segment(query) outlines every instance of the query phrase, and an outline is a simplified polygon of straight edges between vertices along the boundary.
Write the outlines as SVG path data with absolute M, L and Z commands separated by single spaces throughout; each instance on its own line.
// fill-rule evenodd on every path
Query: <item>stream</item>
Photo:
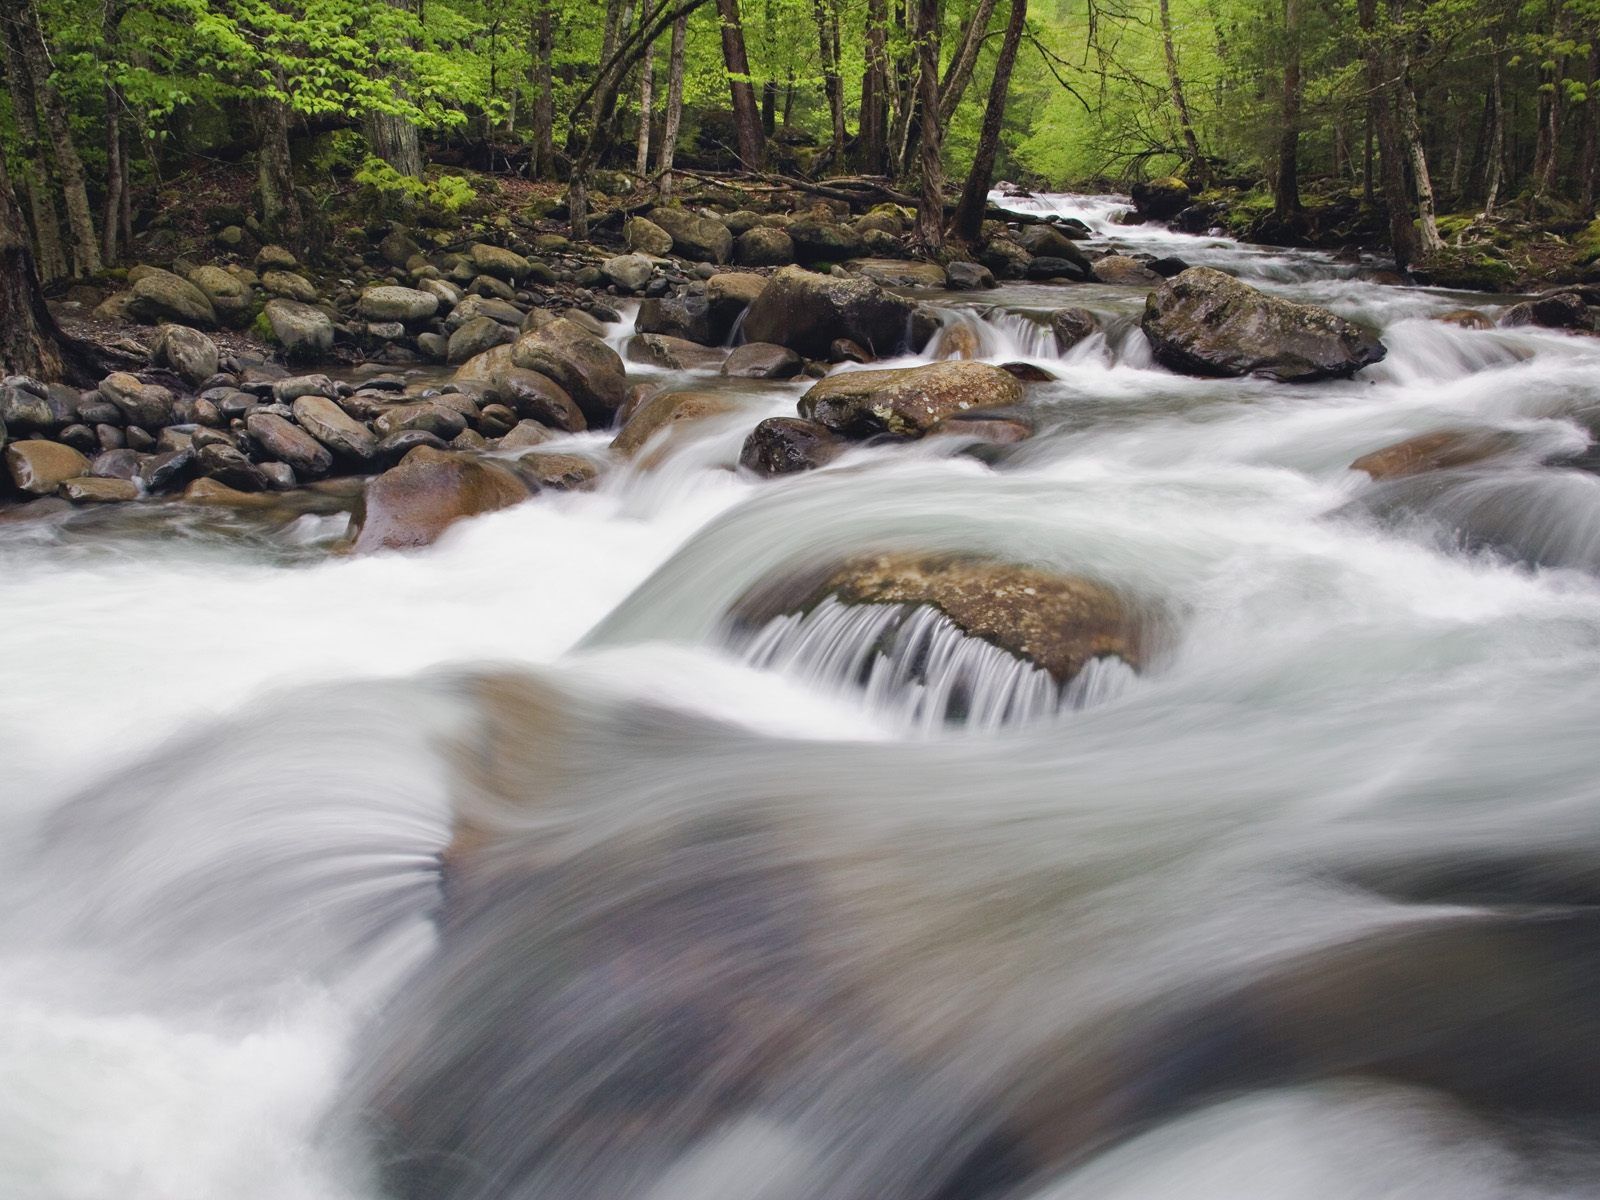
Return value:
M 823 469 L 767 482 L 732 469 L 759 419 L 791 414 L 806 385 L 628 368 L 729 393 L 739 410 L 677 431 L 663 451 L 610 467 L 593 491 L 556 494 L 456 525 L 425 551 L 338 555 L 346 518 L 329 505 L 285 515 L 151 502 L 0 525 L 0 1194 L 12 1200 L 1126 1200 L 1592 1197 L 1600 1183 L 1600 809 L 1595 786 L 1600 705 L 1600 479 L 1584 456 L 1600 417 L 1600 339 L 1531 328 L 1464 329 L 1433 318 L 1469 306 L 1494 317 L 1509 300 L 1382 285 L 1332 257 L 1114 224 L 1119 197 L 1004 199 L 1021 211 L 1077 217 L 1126 252 L 1176 255 L 1378 328 L 1389 356 L 1350 380 L 1306 385 L 1186 378 L 1153 365 L 1135 287 L 1006 283 L 987 293 L 914 293 L 965 336 L 987 362 L 1035 362 L 1056 379 L 1028 387 L 1037 436 L 998 452 L 954 438 L 854 447 Z M 1160 648 L 1140 673 L 1107 659 L 1065 687 L 928 611 L 818 610 L 749 629 L 729 615 L 763 581 L 882 547 L 981 554 L 1101 581 L 1160 612 Z M 1514 434 L 1514 452 L 1479 465 L 1375 483 L 1350 462 L 1414 435 L 1462 427 Z M 1043 316 L 1066 304 L 1094 309 L 1105 330 L 1059 356 Z M 609 432 L 564 435 L 542 448 L 606 459 Z

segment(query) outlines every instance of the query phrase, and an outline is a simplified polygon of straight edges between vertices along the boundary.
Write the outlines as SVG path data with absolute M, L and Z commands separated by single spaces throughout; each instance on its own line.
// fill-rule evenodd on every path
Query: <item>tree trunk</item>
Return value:
M 664 198 L 671 194 L 673 187 L 672 171 L 682 114 L 685 46 L 687 17 L 680 17 L 673 23 L 669 60 L 669 75 L 667 101 L 661 145 L 658 153 L 657 168 L 660 175 L 660 195 Z
M 1505 63 L 1503 50 L 1497 49 L 1492 62 L 1490 100 L 1492 107 L 1492 120 L 1488 142 L 1484 207 L 1482 215 L 1486 217 L 1492 215 L 1498 200 L 1501 185 L 1505 150 L 1505 121 L 1503 80 Z
M 1200 146 L 1180 74 L 1170 13 L 1169 0 L 1159 0 L 1159 14 L 1163 43 L 1163 51 L 1171 101 L 1190 160 L 1188 171 L 1190 181 L 1203 187 L 1209 182 L 1209 168 Z
M 1285 62 L 1284 68 L 1277 178 L 1275 189 L 1274 214 L 1280 220 L 1289 220 L 1300 212 L 1301 205 L 1298 187 L 1298 148 L 1300 132 L 1301 78 L 1300 0 L 1284 0 Z
M 552 0 L 540 0 L 530 30 L 532 78 L 534 94 L 531 173 L 535 179 L 553 178 L 555 171 L 554 127 L 554 91 L 552 65 L 553 51 Z
M 842 165 L 846 135 L 842 80 L 839 68 L 839 30 L 836 0 L 813 0 L 824 79 L 824 91 L 830 110 L 832 145 L 831 161 L 836 171 Z
M 118 236 L 120 228 L 120 215 L 123 189 L 126 185 L 126 165 L 124 160 L 120 118 L 120 98 L 114 88 L 108 86 L 105 90 L 106 120 L 107 187 L 102 220 L 102 249 L 104 261 L 108 264 L 115 263 L 119 256 Z
M 970 247 L 979 241 L 1008 97 L 1010 79 L 1026 22 L 1027 0 L 1011 0 L 1010 13 L 994 71 L 987 105 L 973 162 L 965 183 L 952 225 L 953 236 Z
M 972 76 L 980 49 L 986 36 L 990 20 L 996 5 L 996 0 L 980 0 L 963 37 L 959 50 L 949 65 L 940 89 L 940 118 L 943 125 L 947 126 L 959 105 Z
M 1596 205 L 1596 173 L 1600 166 L 1600 93 L 1600 42 L 1592 42 L 1588 57 L 1582 147 L 1579 168 L 1580 177 L 1579 186 L 1581 210 L 1586 217 L 1593 217 Z
M 760 171 L 765 163 L 765 143 L 761 118 L 750 77 L 750 70 L 741 20 L 738 0 L 716 0 L 717 11 L 721 20 L 721 40 L 725 65 L 728 75 L 738 143 L 738 156 L 745 171 Z
M 866 48 L 859 121 L 860 166 L 863 171 L 870 174 L 886 173 L 887 119 L 887 0 L 868 0 L 866 24 Z
M 939 0 L 920 0 L 918 55 L 920 64 L 918 88 L 921 114 L 919 144 L 919 160 L 922 179 L 917 218 L 917 239 L 925 253 L 935 256 L 942 252 L 944 237 L 944 213 L 942 141 L 939 101 L 940 23 Z
M 1400 140 L 1411 167 L 1413 184 L 1416 195 L 1418 218 L 1417 240 L 1420 252 L 1425 257 L 1437 254 L 1444 245 L 1438 230 L 1434 192 L 1410 74 L 1409 55 L 1402 42 L 1395 47 L 1393 71 L 1394 105 Z M 1397 21 L 1401 15 L 1404 0 L 1390 0 L 1392 14 Z
M 258 187 L 262 222 L 269 235 L 299 254 L 304 248 L 304 220 L 294 188 L 288 137 L 289 109 L 282 103 L 269 97 L 252 101 L 252 119 L 258 144 Z
M 0 373 L 29 375 L 47 381 L 63 377 L 65 364 L 59 331 L 45 304 L 33 260 L 27 233 L 6 166 L 4 155 L 0 153 Z
M 640 71 L 639 94 L 639 120 L 636 147 L 635 174 L 642 178 L 648 173 L 652 121 L 653 117 L 654 53 L 653 47 L 645 54 Z M 648 25 L 651 15 L 649 0 L 642 0 L 641 15 L 641 24 Z
M 67 106 L 51 78 L 50 52 L 44 39 L 35 0 L 21 0 L 11 21 L 18 50 L 34 94 L 35 106 L 50 142 L 71 230 L 71 255 L 74 272 L 81 276 L 101 270 L 102 260 L 88 197 L 84 167 L 71 136 Z
M 366 136 L 375 154 L 400 174 L 409 178 L 422 178 L 423 162 L 418 129 L 410 119 L 390 113 L 372 111 L 367 114 L 364 123 Z M 389 7 L 411 13 L 417 11 L 411 0 L 385 0 Z M 404 81 L 392 78 L 388 81 L 396 96 L 404 97 Z
M 1358 21 L 1363 34 L 1366 80 L 1371 100 L 1385 204 L 1388 210 L 1392 251 L 1398 270 L 1405 271 L 1418 257 L 1417 237 L 1413 225 L 1410 195 L 1406 184 L 1404 158 L 1393 101 L 1391 78 L 1393 63 L 1387 45 L 1387 32 L 1377 29 L 1378 0 L 1358 0 Z

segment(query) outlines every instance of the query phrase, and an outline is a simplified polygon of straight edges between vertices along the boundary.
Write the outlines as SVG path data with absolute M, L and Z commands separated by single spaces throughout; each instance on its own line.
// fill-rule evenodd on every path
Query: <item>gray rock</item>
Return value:
M 307 360 L 327 354 L 333 349 L 335 331 L 331 318 L 322 310 L 301 302 L 275 298 L 266 304 L 264 314 L 273 339 L 282 349 L 285 356 L 292 360 Z
M 256 492 L 267 490 L 270 484 L 267 476 L 239 450 L 232 445 L 213 443 L 197 449 L 195 464 L 198 473 L 237 491 Z
M 262 287 L 273 295 L 313 305 L 318 299 L 317 287 L 301 275 L 291 271 L 272 270 L 264 272 L 261 278 Z
M 740 453 L 740 465 L 761 475 L 771 476 L 799 472 L 823 466 L 841 453 L 847 444 L 843 438 L 816 422 L 795 418 L 777 417 L 763 420 L 747 438 Z
M 634 217 L 627 222 L 624 229 L 626 243 L 630 249 L 641 254 L 658 256 L 665 256 L 673 251 L 674 243 L 672 237 L 658 225 L 644 217 Z
M 529 272 L 529 262 L 524 256 L 503 248 L 480 242 L 470 248 L 469 257 L 477 273 L 516 283 L 525 278 Z
M 496 346 L 515 342 L 518 335 L 514 329 L 487 316 L 477 316 L 465 322 L 449 336 L 446 349 L 446 361 L 451 364 L 460 364 Z
M 394 433 L 415 430 L 426 432 L 447 441 L 461 433 L 467 426 L 467 418 L 455 409 L 436 403 L 414 403 L 394 406 L 384 411 L 373 423 L 379 436 L 386 438 Z
M 246 422 L 247 431 L 270 457 L 291 466 L 299 477 L 306 479 L 320 478 L 331 470 L 333 461 L 330 451 L 308 433 L 282 416 L 257 410 L 249 415 Z
M 124 448 L 104 451 L 96 456 L 91 462 L 86 474 L 93 477 L 120 479 L 126 480 L 135 478 L 146 456 L 132 450 Z
M 773 379 L 789 379 L 799 374 L 804 364 L 799 355 L 786 347 L 769 343 L 749 342 L 734 349 L 722 366 L 721 373 L 726 376 L 738 378 Z
M 841 223 L 810 219 L 804 219 L 790 223 L 786 230 L 794 246 L 796 260 L 804 264 L 820 262 L 839 263 L 862 256 L 866 251 L 862 235 L 854 229 Z
M 1051 315 L 1050 322 L 1059 353 L 1065 353 L 1100 329 L 1099 319 L 1092 311 L 1078 306 L 1055 310 Z
M 1346 377 L 1386 357 L 1386 349 L 1373 333 L 1324 309 L 1268 295 L 1212 268 L 1193 268 L 1166 282 L 1148 298 L 1141 325 L 1159 363 L 1172 370 L 1191 375 L 1233 377 L 1254 374 L 1286 383 Z
M 512 360 L 515 366 L 545 375 L 558 384 L 580 408 L 591 427 L 607 428 L 626 397 L 626 375 L 622 360 L 606 343 L 565 318 L 555 318 L 524 334 L 513 347 Z
M 132 287 L 128 308 L 136 319 L 148 323 L 172 321 L 200 328 L 214 328 L 218 323 L 217 314 L 206 294 L 193 284 L 172 272 L 152 268 L 143 273 Z
M 870 279 L 825 276 L 793 267 L 782 269 L 770 279 L 746 315 L 743 332 L 746 339 L 783 345 L 808 358 L 826 358 L 832 341 L 846 336 L 867 345 L 875 354 L 893 354 L 907 343 L 914 308 L 908 301 L 888 293 Z
M 172 422 L 175 400 L 173 394 L 167 389 L 158 385 L 144 383 L 137 376 L 124 372 L 116 372 L 102 380 L 99 386 L 100 395 L 116 406 L 129 424 L 151 430 Z
M 11 377 L 0 383 L 0 443 L 8 437 L 18 437 L 33 433 L 51 433 L 59 426 L 58 418 L 43 386 L 21 377 Z
M 567 392 L 552 380 L 539 372 L 508 366 L 494 374 L 491 379 L 491 389 L 494 395 L 519 416 L 565 432 L 581 432 L 587 428 L 587 421 L 582 411 Z
M 860 371 L 832 375 L 818 382 L 800 399 L 799 414 L 844 435 L 859 438 L 884 433 L 904 437 L 920 437 L 942 421 L 959 412 L 1008 407 L 1021 400 L 1024 388 L 1010 373 L 989 364 L 968 361 L 950 361 L 909 368 Z
M 214 265 L 205 265 L 188 272 L 187 279 L 206 296 L 219 320 L 232 327 L 242 326 L 247 320 L 254 302 L 254 290 L 250 283 L 229 271 Z
M 642 254 L 625 254 L 605 260 L 601 265 L 602 274 L 619 288 L 628 292 L 642 292 L 653 274 L 653 263 Z
M 721 264 L 730 261 L 733 248 L 733 236 L 724 223 L 713 218 L 693 214 L 681 209 L 657 208 L 649 212 L 648 219 L 672 238 L 676 254 L 692 261 L 703 261 Z
M 664 334 L 644 333 L 632 338 L 627 347 L 627 356 L 631 361 L 649 364 L 671 370 L 715 370 L 721 366 L 724 356 L 723 350 Z
M 377 438 L 364 424 L 349 415 L 332 400 L 319 395 L 304 395 L 295 400 L 293 408 L 295 418 L 304 430 L 340 459 L 362 465 L 371 461 L 377 454 Z
M 145 490 L 152 493 L 175 490 L 187 483 L 194 473 L 197 461 L 197 453 L 192 448 L 155 454 L 143 459 L 140 464 L 138 478 Z
M 284 246 L 276 244 L 266 244 L 258 253 L 255 260 L 257 270 L 293 270 L 299 265 L 296 256 Z
M 974 290 L 996 288 L 998 284 L 992 272 L 982 264 L 967 262 L 952 262 L 947 269 L 947 286 L 952 290 Z
M 795 262 L 795 245 L 788 233 L 781 229 L 763 226 L 755 226 L 740 234 L 735 243 L 734 262 L 744 266 L 784 266 Z
M 217 373 L 220 359 L 217 345 L 205 334 L 181 325 L 166 325 L 159 331 L 153 346 L 152 360 L 155 364 L 168 366 L 191 387 L 198 387 Z
M 273 382 L 271 392 L 274 401 L 280 404 L 289 404 L 303 396 L 320 396 L 331 400 L 337 398 L 339 394 L 338 385 L 325 374 L 310 374 L 289 377 Z
M 380 285 L 363 291 L 358 303 L 358 313 L 372 323 L 399 322 L 403 324 L 423 321 L 435 315 L 439 306 L 439 298 L 431 293 L 394 285 Z

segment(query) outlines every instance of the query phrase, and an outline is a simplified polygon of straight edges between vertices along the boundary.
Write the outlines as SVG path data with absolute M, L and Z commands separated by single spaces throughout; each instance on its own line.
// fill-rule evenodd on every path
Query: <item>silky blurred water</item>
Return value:
M 1245 987 L 1312 1007 L 1394 933 L 1591 898 L 1600 866 L 1593 731 L 1600 719 L 1600 479 L 1562 461 L 1582 455 L 1600 408 L 1600 341 L 1533 329 L 1470 331 L 1430 320 L 1463 298 L 1370 282 L 1330 257 L 1114 224 L 1114 196 L 1007 200 L 1020 210 L 1086 220 L 1100 242 L 1218 267 L 1378 327 L 1389 355 L 1353 379 L 1293 388 L 1254 380 L 1187 380 L 1155 367 L 1134 321 L 1144 294 L 1133 288 L 1016 286 L 944 297 L 946 331 L 964 325 L 979 358 L 1036 363 L 1055 381 L 1029 385 L 1038 436 L 997 457 L 955 440 L 857 447 L 818 472 L 767 482 L 733 468 L 748 429 L 792 409 L 803 384 L 737 385 L 737 410 L 613 468 L 593 493 L 546 495 L 453 528 L 431 548 L 352 559 L 336 553 L 338 512 L 202 518 L 179 504 L 0 526 L 0 1193 L 18 1200 L 934 1197 L 967 1156 L 1050 1094 L 1061 1107 L 1048 1127 L 1082 1130 L 1009 1183 L 1011 1193 L 1059 1200 L 1595 1195 L 1592 1112 L 1508 1113 L 1468 1101 L 1454 1077 L 1426 1087 L 1306 1054 L 1281 1076 L 1193 1096 L 1176 1082 L 1229 1056 L 1206 1033 L 1213 1000 Z M 1106 679 L 1067 700 L 989 648 L 922 619 L 914 671 L 863 649 L 885 636 L 882 622 L 812 632 L 770 628 L 760 653 L 729 626 L 736 602 L 764 581 L 862 551 L 972 552 L 1088 576 L 1164 615 L 1160 651 L 1137 679 Z M 1561 948 L 1465 955 L 1495 977 L 1526 981 L 1488 1018 L 1472 975 L 1421 948 L 1415 973 L 1378 973 L 1398 1009 L 1424 996 L 1444 1026 L 1578 1038 L 1567 974 L 1539 972 Z M 1429 477 L 1375 484 L 1354 459 L 1410 436 L 1455 427 L 1515 434 L 1506 458 Z M 442 890 L 438 856 L 469 817 L 501 840 L 515 884 L 477 909 Z M 390 1120 L 438 1136 L 460 1157 L 420 1186 L 386 1168 Z M 925 697 L 928 655 L 983 680 L 983 719 L 953 723 Z M 1068 304 L 1097 312 L 1106 332 L 1057 355 L 1042 316 Z M 463 782 L 463 755 L 506 754 L 521 793 Z M 531 698 L 485 699 L 483 673 L 528 671 Z M 605 438 L 588 433 L 550 445 L 605 457 Z M 1577 940 L 1561 970 L 1595 969 Z

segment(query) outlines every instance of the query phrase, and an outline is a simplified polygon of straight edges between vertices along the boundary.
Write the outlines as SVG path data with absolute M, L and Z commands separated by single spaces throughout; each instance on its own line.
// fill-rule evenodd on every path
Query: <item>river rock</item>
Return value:
M 1092 311 L 1079 307 L 1069 307 L 1056 310 L 1051 314 L 1050 323 L 1059 352 L 1064 354 L 1100 329 L 1099 319 Z
M 889 293 L 873 281 L 859 277 L 843 278 L 821 275 L 796 267 L 787 267 L 771 277 L 746 315 L 743 331 L 746 340 L 784 345 L 807 358 L 825 358 L 834 339 L 847 337 L 864 344 L 876 354 L 891 354 L 907 343 L 914 307 L 909 301 Z
M 116 406 L 129 424 L 139 426 L 147 430 L 154 429 L 171 422 L 175 402 L 173 394 L 166 388 L 153 384 L 147 384 L 131 373 L 116 372 L 102 380 L 98 389 L 101 396 Z
M 247 491 L 233 487 L 218 479 L 210 477 L 198 478 L 189 483 L 183 494 L 183 500 L 187 502 L 234 508 L 269 508 L 278 502 L 271 496 L 260 494 L 266 490 L 267 476 L 261 475 L 263 487 Z
M 946 285 L 952 290 L 975 290 L 996 288 L 998 284 L 992 271 L 979 263 L 957 261 L 950 263 L 946 271 Z
M 491 297 L 473 295 L 462 298 L 445 319 L 445 327 L 453 333 L 475 318 L 486 317 L 515 331 L 519 331 L 526 312 L 515 304 Z
M 1005 279 L 1020 279 L 1025 277 L 1033 256 L 1018 243 L 1008 237 L 994 236 L 986 241 L 978 256 L 981 264 L 989 268 L 997 277 Z
M 187 280 L 169 271 L 153 268 L 142 274 L 132 287 L 128 308 L 137 320 L 147 323 L 171 321 L 205 329 L 213 328 L 218 324 L 216 312 L 206 294 Z
M 87 474 L 92 477 L 120 479 L 132 479 L 136 477 L 140 467 L 146 456 L 125 448 L 119 448 L 104 451 L 92 459 Z
M 1093 278 L 1092 270 L 1087 264 L 1056 256 L 1035 256 L 1026 266 L 1024 275 L 1028 280 L 1049 281 L 1064 279 L 1076 282 L 1085 282 Z
M 823 466 L 839 455 L 847 446 L 845 439 L 817 422 L 789 417 L 775 417 L 761 421 L 743 443 L 740 456 L 740 465 L 761 475 L 771 476 L 799 472 Z
M 1139 261 L 1124 255 L 1112 254 L 1095 261 L 1092 265 L 1092 272 L 1096 280 L 1102 283 L 1121 286 L 1154 287 L 1162 283 L 1163 277 Z
M 282 349 L 285 357 L 291 360 L 309 360 L 325 355 L 333 349 L 335 331 L 331 318 L 322 310 L 305 303 L 283 299 L 274 299 L 265 304 L 264 315 L 272 338 Z
M 394 285 L 381 285 L 368 288 L 359 298 L 358 309 L 361 316 L 372 322 L 397 322 L 408 324 L 423 321 L 435 315 L 439 305 L 439 299 L 430 293 Z
M 627 347 L 627 356 L 630 360 L 672 370 L 714 370 L 720 367 L 724 359 L 724 353 L 721 349 L 663 334 L 648 333 L 638 335 L 631 339 Z
M 1517 448 L 1521 440 L 1511 431 L 1476 429 L 1454 429 L 1437 431 L 1413 437 L 1363 456 L 1351 463 L 1350 469 L 1363 472 L 1375 480 L 1385 480 L 1472 465 L 1511 452 Z
M 509 345 L 517 339 L 518 334 L 514 329 L 488 316 L 476 316 L 465 322 L 449 336 L 446 351 L 446 361 L 451 364 L 461 364 L 498 345 Z
M 733 350 L 721 366 L 721 373 L 728 377 L 762 379 L 789 379 L 799 374 L 805 365 L 799 355 L 786 347 L 769 343 L 748 342 Z
M 290 404 L 303 396 L 319 396 L 334 401 L 339 395 L 338 385 L 326 374 L 307 374 L 287 377 L 271 383 L 271 396 L 277 404 Z
M 846 436 L 862 438 L 884 433 L 902 437 L 919 437 L 955 412 L 1015 405 L 1023 396 L 1023 385 L 1002 369 L 980 362 L 950 361 L 916 367 L 836 373 L 816 383 L 799 402 L 800 415 Z
M 90 477 L 80 477 L 63 481 L 58 488 L 59 495 L 75 504 L 122 502 L 135 500 L 140 495 L 138 485 L 130 479 Z
M 45 385 L 26 377 L 16 376 L 0 381 L 0 444 L 8 437 L 17 437 L 32 433 L 49 433 L 55 430 L 60 422 Z
M 866 249 L 862 234 L 849 226 L 839 223 L 806 218 L 791 223 L 786 230 L 793 244 L 796 260 L 804 264 L 817 263 L 842 263 L 862 256 Z
M 1141 325 L 1159 362 L 1171 370 L 1190 375 L 1233 377 L 1253 374 L 1284 382 L 1302 382 L 1346 377 L 1384 358 L 1386 349 L 1373 333 L 1324 309 L 1268 295 L 1212 268 L 1196 267 L 1166 282 L 1148 298 Z
M 1137 669 L 1145 663 L 1145 621 L 1134 605 L 1113 589 L 1090 579 L 1032 568 L 977 555 L 904 553 L 863 556 L 846 562 L 822 578 L 761 589 L 740 606 L 739 618 L 760 623 L 782 611 L 806 611 L 830 595 L 847 605 L 876 604 L 928 605 L 939 610 L 968 635 L 980 638 L 1047 671 L 1060 684 L 1066 684 L 1095 659 L 1115 656 Z
M 194 474 L 197 464 L 197 452 L 189 448 L 156 453 L 143 458 L 139 465 L 137 476 L 140 483 L 148 493 L 157 493 L 173 490 L 187 482 Z
M 694 261 L 722 264 L 730 260 L 733 247 L 733 235 L 723 223 L 713 218 L 693 214 L 681 209 L 669 208 L 657 208 L 648 213 L 648 219 L 672 238 L 674 252 L 681 257 Z
M 395 405 L 384 410 L 374 421 L 374 427 L 378 435 L 385 438 L 397 432 L 417 430 L 429 433 L 445 441 L 455 437 L 467 428 L 467 417 L 456 409 L 437 402 L 421 402 Z
M 512 360 L 515 366 L 544 374 L 556 382 L 580 408 L 590 426 L 602 428 L 609 426 L 616 411 L 626 398 L 626 375 L 622 360 L 609 345 L 566 318 L 557 318 L 522 335 L 513 347 Z
M 548 452 L 535 452 L 520 456 L 516 461 L 517 473 L 536 487 L 560 491 L 587 490 L 599 475 L 599 469 L 593 461 L 580 455 Z
M 519 416 L 565 432 L 582 432 L 589 426 L 582 411 L 564 389 L 540 372 L 509 366 L 491 376 L 492 393 Z
M 321 395 L 302 395 L 293 402 L 294 416 L 303 430 L 338 458 L 358 464 L 369 463 L 376 456 L 377 438 L 365 425 L 349 415 L 333 400 Z
M 1057 228 L 1047 225 L 1030 225 L 1016 235 L 1016 241 L 1031 255 L 1067 260 L 1082 271 L 1085 278 L 1092 274 L 1091 264 L 1074 240 Z
M 633 293 L 642 292 L 651 279 L 654 269 L 650 259 L 641 254 L 631 253 L 613 257 L 603 261 L 600 268 L 605 277 L 621 290 Z
M 254 288 L 248 281 L 223 268 L 213 265 L 203 265 L 189 272 L 186 279 L 206 296 L 221 323 L 234 327 L 242 326 L 248 320 L 254 301 Z
M 1135 213 L 1144 221 L 1169 221 L 1190 205 L 1193 191 L 1184 180 L 1171 176 L 1135 183 L 1131 189 Z
M 524 449 L 544 444 L 554 436 L 550 429 L 534 420 L 522 419 L 499 440 L 499 449 L 504 450 Z
M 936 263 L 903 261 L 878 258 L 864 258 L 850 261 L 843 265 L 851 272 L 873 280 L 886 287 L 922 288 L 943 289 L 948 281 L 945 270 Z
M 470 261 L 479 274 L 516 283 L 527 277 L 530 269 L 529 261 L 523 256 L 510 250 L 480 242 L 472 245 L 469 252 Z
M 1465 329 L 1482 331 L 1494 328 L 1494 322 L 1483 313 L 1473 309 L 1460 309 L 1443 314 L 1434 319 L 1440 322 L 1453 325 Z
M 267 244 L 262 247 L 255 258 L 255 266 L 258 271 L 275 270 L 294 270 L 298 265 L 298 260 L 292 251 L 279 244 Z
M 12 482 L 17 489 L 31 496 L 53 495 L 63 481 L 88 475 L 90 464 L 83 454 L 69 446 L 42 440 L 13 441 L 4 448 L 3 457 Z
M 198 473 L 237 491 L 254 492 L 267 490 L 270 481 L 267 476 L 236 447 L 222 443 L 212 443 L 197 448 L 195 465 Z
M 633 217 L 627 221 L 624 227 L 625 242 L 630 249 L 642 255 L 665 256 L 673 251 L 674 243 L 672 236 L 660 226 L 645 217 Z
M 1551 329 L 1589 330 L 1594 328 L 1594 322 L 1583 296 L 1575 292 L 1563 292 L 1520 303 L 1509 308 L 1501 318 L 1501 325 L 1509 327 L 1532 325 Z
M 167 366 L 192 387 L 197 387 L 217 373 L 220 359 L 217 345 L 202 332 L 180 325 L 166 325 L 159 331 L 152 347 L 152 361 L 157 365 Z
M 728 336 L 733 322 L 718 321 L 709 297 L 704 294 L 689 293 L 679 296 L 653 297 L 642 301 L 637 315 L 635 328 L 640 333 L 661 334 L 705 345 L 720 345 Z
M 631 414 L 611 445 L 612 449 L 625 456 L 631 457 L 659 432 L 668 427 L 719 416 L 737 409 L 737 403 L 729 397 L 714 393 L 687 391 L 660 393 L 645 401 Z
M 401 463 L 369 481 L 351 518 L 353 549 L 359 553 L 388 549 L 404 549 L 428 545 L 459 520 L 510 507 L 527 499 L 531 492 L 515 473 L 501 465 L 467 455 L 422 447 L 409 452 Z
M 784 266 L 795 262 L 795 249 L 792 239 L 784 230 L 766 226 L 756 226 L 739 235 L 735 244 L 734 261 L 741 266 Z
M 318 290 L 307 278 L 293 271 L 274 270 L 265 272 L 261 278 L 261 284 L 264 290 L 273 295 L 313 305 L 319 298 Z
M 315 479 L 327 474 L 332 469 L 333 459 L 329 450 L 302 428 L 281 416 L 257 410 L 250 414 L 246 421 L 247 431 L 271 458 L 288 464 L 301 479 Z

